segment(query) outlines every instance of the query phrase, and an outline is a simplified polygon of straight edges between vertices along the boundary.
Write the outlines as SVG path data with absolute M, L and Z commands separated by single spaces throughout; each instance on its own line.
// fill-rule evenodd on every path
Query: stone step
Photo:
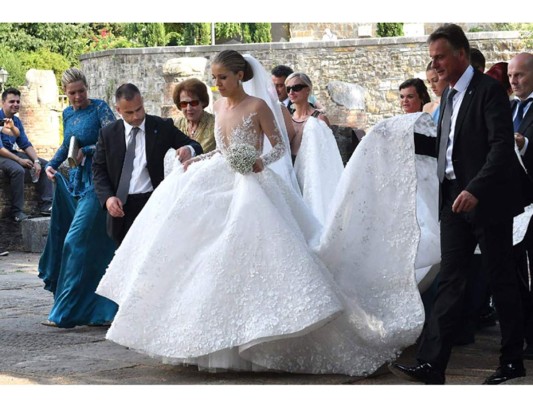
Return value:
M 22 235 L 23 250 L 27 252 L 40 253 L 43 251 L 46 244 L 50 222 L 50 216 L 44 217 L 30 218 L 20 222 Z

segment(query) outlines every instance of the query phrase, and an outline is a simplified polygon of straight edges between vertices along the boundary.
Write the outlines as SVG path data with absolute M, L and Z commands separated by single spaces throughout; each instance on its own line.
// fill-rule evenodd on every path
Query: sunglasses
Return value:
M 193 107 L 199 106 L 200 102 L 199 100 L 193 100 L 191 101 L 180 101 L 179 103 L 180 109 L 185 108 L 190 104 Z
M 287 93 L 290 93 L 291 90 L 295 92 L 299 92 L 304 88 L 308 87 L 308 85 L 302 84 L 297 84 L 295 85 L 286 87 Z

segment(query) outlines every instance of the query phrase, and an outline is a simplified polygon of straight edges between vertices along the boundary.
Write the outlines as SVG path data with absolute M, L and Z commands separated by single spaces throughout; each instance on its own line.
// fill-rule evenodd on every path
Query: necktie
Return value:
M 139 128 L 137 127 L 133 127 L 128 141 L 122 171 L 117 190 L 116 196 L 121 200 L 123 205 L 126 203 L 127 198 L 129 191 L 129 187 L 133 169 L 133 163 L 135 156 L 136 138 Z
M 441 133 L 439 145 L 437 172 L 439 182 L 443 181 L 445 173 L 446 161 L 446 155 L 451 127 L 451 122 L 453 110 L 453 98 L 458 91 L 452 88 L 448 94 L 441 124 Z
M 529 98 L 524 101 L 517 101 L 518 105 L 518 110 L 516 116 L 514 120 L 514 131 L 517 132 L 523 119 L 524 110 L 527 104 L 533 100 L 533 98 Z

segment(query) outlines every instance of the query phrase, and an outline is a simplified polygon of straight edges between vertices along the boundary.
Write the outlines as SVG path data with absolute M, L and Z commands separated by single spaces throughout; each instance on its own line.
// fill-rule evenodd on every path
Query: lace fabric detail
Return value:
M 270 164 L 278 160 L 283 156 L 286 149 L 276 124 L 274 133 L 266 138 L 271 140 L 272 149 L 265 154 L 261 154 L 263 149 L 263 143 L 266 135 L 256 130 L 256 124 L 254 120 L 258 113 L 252 113 L 247 116 L 242 118 L 242 122 L 235 127 L 227 137 L 224 136 L 220 127 L 215 121 L 215 137 L 217 144 L 217 148 L 221 150 L 222 154 L 226 157 L 230 147 L 234 144 L 248 144 L 254 146 L 257 150 L 257 156 L 261 158 L 265 166 Z
M 64 141 L 48 164 L 57 170 L 62 163 L 67 159 L 69 145 L 71 137 L 75 136 L 86 157 L 85 161 L 78 166 L 69 170 L 69 181 L 68 188 L 72 195 L 79 196 L 83 195 L 92 188 L 92 158 L 100 129 L 116 120 L 115 116 L 106 102 L 98 99 L 91 99 L 88 107 L 76 110 L 71 106 L 67 107 L 63 112 Z
M 302 200 L 280 176 L 269 168 L 258 174 L 241 175 L 231 170 L 223 154 L 234 140 L 257 145 L 262 139 L 246 121 L 253 118 L 249 116 L 225 138 L 218 130 L 217 139 L 221 153 L 190 166 L 186 173 L 176 167 L 156 190 L 134 223 L 103 278 L 96 293 L 114 300 L 121 306 L 107 335 L 108 339 L 171 363 L 197 364 L 202 369 L 274 370 L 301 373 L 338 373 L 356 376 L 367 375 L 394 358 L 419 336 L 424 320 L 424 311 L 415 279 L 416 259 L 429 259 L 416 253 L 429 251 L 419 247 L 421 231 L 417 217 L 417 192 L 426 190 L 431 182 L 421 181 L 416 169 L 413 134 L 419 115 L 410 115 L 385 121 L 374 128 L 361 143 L 347 165 L 340 180 L 321 234 L 321 226 Z M 426 121 L 421 120 L 415 130 L 420 133 Z

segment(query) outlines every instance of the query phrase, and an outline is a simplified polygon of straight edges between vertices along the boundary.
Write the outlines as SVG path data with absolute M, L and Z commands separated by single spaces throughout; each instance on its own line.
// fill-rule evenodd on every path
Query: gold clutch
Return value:
M 68 161 L 69 167 L 73 168 L 78 166 L 77 159 L 78 154 L 79 150 L 79 145 L 78 141 L 75 136 L 72 136 L 70 140 L 68 154 Z

